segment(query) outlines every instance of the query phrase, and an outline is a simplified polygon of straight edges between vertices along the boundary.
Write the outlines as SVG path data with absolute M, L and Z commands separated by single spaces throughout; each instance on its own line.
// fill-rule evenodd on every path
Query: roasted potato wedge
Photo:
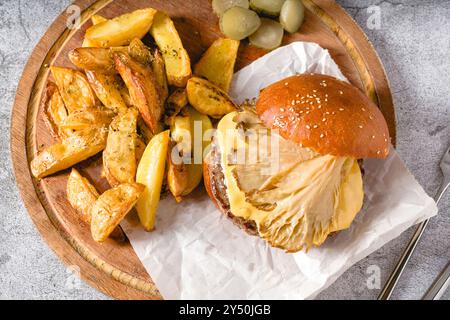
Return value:
M 71 173 L 68 179 L 66 192 L 67 194 L 68 200 L 71 205 L 80 215 L 81 220 L 89 224 L 91 223 L 91 209 L 94 204 L 98 198 L 99 194 L 95 188 L 87 179 L 80 175 L 80 174 L 76 169 L 72 169 Z
M 46 91 L 44 97 L 44 111 L 46 122 L 49 126 L 52 132 L 55 137 L 64 138 L 70 135 L 73 132 L 70 130 L 61 128 L 61 125 L 68 116 L 68 113 L 61 96 L 57 87 L 53 82 L 49 82 L 47 86 Z
M 174 161 L 174 157 L 178 157 L 180 152 L 175 144 L 171 143 L 168 151 L 167 160 L 167 183 L 170 191 L 176 200 L 177 202 L 181 202 L 183 194 L 184 194 L 188 186 L 189 174 L 188 169 L 188 165 L 181 161 Z
M 128 48 L 126 47 L 102 48 L 84 47 L 82 48 L 77 48 L 69 52 L 69 58 L 72 63 L 79 68 L 88 71 L 93 71 L 100 72 L 104 74 L 112 75 L 117 74 L 117 70 L 115 68 L 114 62 L 112 54 L 115 52 L 128 52 Z
M 183 197 L 187 196 L 201 183 L 203 175 L 203 168 L 201 164 L 196 164 L 192 163 L 188 164 L 181 162 L 174 161 L 173 156 L 178 152 L 175 145 L 175 149 L 169 150 L 167 167 L 168 165 L 167 174 L 167 183 L 170 191 L 174 197 L 177 202 L 182 202 Z
M 192 155 L 194 159 L 193 163 L 202 164 L 204 158 L 209 151 L 210 146 L 213 133 L 213 126 L 211 120 L 207 115 L 200 113 L 190 106 L 187 110 L 190 117 L 191 125 L 191 130 L 193 138 L 192 140 L 194 153 Z
M 188 105 L 188 101 L 187 94 L 185 89 L 178 88 L 167 98 L 165 108 L 165 124 L 171 126 L 173 123 L 174 118 L 179 114 L 182 109 Z
M 183 116 L 175 117 L 174 125 L 171 128 L 173 141 L 178 144 L 169 151 L 167 180 L 169 189 L 179 203 L 183 197 L 191 193 L 201 182 L 203 175 L 202 166 L 204 154 L 209 151 L 210 139 L 207 138 L 213 128 L 212 123 L 208 116 L 201 114 L 192 107 L 188 107 L 183 110 Z M 186 153 L 186 149 L 194 151 Z
M 128 47 L 128 54 L 135 60 L 140 63 L 144 65 L 151 65 L 153 60 L 153 55 L 149 47 L 148 47 L 138 38 L 134 38 L 130 43 Z
M 136 205 L 136 208 L 141 222 L 144 228 L 148 231 L 153 231 L 155 224 L 155 219 L 158 206 L 163 182 L 170 135 L 169 131 L 165 131 L 155 136 L 154 136 L 146 148 L 138 167 L 136 178 L 137 182 L 146 186 L 145 190 Z
M 114 114 L 112 111 L 104 108 L 92 108 L 72 113 L 65 118 L 60 125 L 60 128 L 64 130 L 81 131 L 87 131 L 93 128 L 98 127 L 107 127 L 111 122 L 113 118 Z
M 119 90 L 123 99 L 125 103 L 128 107 L 132 107 L 133 106 L 129 91 L 125 84 L 124 83 L 122 79 L 122 82 L 119 87 Z
M 99 47 L 110 47 L 128 45 L 132 39 L 144 37 L 147 33 L 152 25 L 157 10 L 150 8 L 138 10 L 119 16 L 113 19 L 102 22 L 91 27 L 86 32 L 85 37 L 92 45 Z
M 67 68 L 53 66 L 50 69 L 55 80 L 60 94 L 69 113 L 95 107 L 98 103 L 97 99 L 94 92 L 90 86 L 88 81 L 85 75 L 79 71 Z
M 86 74 L 89 82 L 92 88 L 96 94 L 98 98 L 104 106 L 116 114 L 122 114 L 128 111 L 128 107 L 123 98 L 121 91 L 121 80 L 115 75 L 109 75 L 94 71 L 87 71 Z
M 58 143 L 47 148 L 41 152 L 32 160 L 30 165 L 33 176 L 40 179 L 55 173 L 66 169 L 76 164 L 89 158 L 102 151 L 106 147 L 107 131 L 108 133 L 107 127 L 99 127 L 88 130 L 88 132 L 83 131 L 75 133 Z
M 111 186 L 114 187 L 123 183 L 130 183 L 135 181 L 137 164 L 136 161 L 136 143 L 137 135 L 136 131 L 138 115 L 138 111 L 134 108 L 130 108 L 127 112 L 116 117 L 110 125 L 109 130 L 106 147 L 103 153 L 103 165 L 105 176 Z
M 129 46 L 129 55 L 134 59 L 140 63 L 144 65 L 150 65 L 155 76 L 156 83 L 158 84 L 160 99 L 163 105 L 168 96 L 169 92 L 165 67 L 164 61 L 161 54 L 157 48 L 152 53 L 151 49 L 144 44 L 140 39 L 134 39 Z
M 197 77 L 192 77 L 187 84 L 187 95 L 190 104 L 201 113 L 208 115 L 214 118 L 220 118 L 225 115 L 236 110 L 236 107 L 226 92 L 207 80 Z
M 91 233 L 94 240 L 98 242 L 104 242 L 119 224 L 122 220 L 132 209 L 144 190 L 144 186 L 137 183 L 125 183 L 127 184 L 122 184 L 103 193 L 95 202 L 91 209 L 91 214 L 92 218 L 91 225 Z
M 109 20 L 99 15 L 94 15 L 91 17 L 91 21 L 93 25 L 96 25 L 103 22 Z M 95 45 L 89 41 L 89 40 L 85 38 L 83 42 L 82 47 L 95 47 Z
M 155 76 L 156 81 L 158 85 L 159 89 L 161 103 L 164 104 L 169 95 L 169 91 L 167 77 L 164 60 L 162 56 L 162 55 L 158 49 L 155 49 L 153 54 L 152 69 Z
M 192 154 L 193 143 L 192 141 L 193 135 L 191 131 L 191 119 L 189 114 L 177 115 L 179 116 L 174 117 L 172 124 L 170 128 L 172 140 L 178 145 L 178 150 L 181 156 L 190 158 Z
M 173 22 L 168 15 L 162 12 L 159 12 L 155 15 L 152 27 L 150 28 L 150 32 L 162 54 L 165 64 L 167 78 L 169 85 L 180 87 L 185 87 L 188 79 L 191 77 L 192 73 L 190 59 L 188 53 L 184 48 L 178 33 Z
M 108 21 L 108 19 L 100 15 L 96 14 L 92 16 L 91 19 L 93 25 L 96 25 L 100 23 Z
M 162 115 L 162 106 L 155 77 L 150 66 L 143 65 L 133 59 L 127 54 L 119 52 L 115 52 L 113 55 L 116 67 L 118 71 L 125 83 L 129 91 L 131 99 L 133 105 L 138 108 L 143 119 L 153 133 L 157 133 L 159 126 L 159 121 Z
M 213 44 L 209 47 L 195 67 L 194 71 L 195 75 L 206 78 L 211 82 L 219 87 L 224 91 L 228 93 L 230 88 L 231 83 L 234 72 L 234 68 L 240 43 L 240 41 L 223 38 L 219 38 L 213 42 Z

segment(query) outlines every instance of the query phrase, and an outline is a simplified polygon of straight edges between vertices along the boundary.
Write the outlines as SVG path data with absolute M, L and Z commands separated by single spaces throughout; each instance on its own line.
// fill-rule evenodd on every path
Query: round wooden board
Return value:
M 103 244 L 97 244 L 91 239 L 89 227 L 77 219 L 75 212 L 70 206 L 64 194 L 68 172 L 62 172 L 39 182 L 31 177 L 29 163 L 39 149 L 55 142 L 44 124 L 40 102 L 49 74 L 48 65 L 71 66 L 66 56 L 70 50 L 80 46 L 86 29 L 91 25 L 90 17 L 97 13 L 109 18 L 137 9 L 150 6 L 167 12 L 173 19 L 194 64 L 216 38 L 221 37 L 216 16 L 212 11 L 209 0 L 186 1 L 182 0 L 78 0 L 73 3 L 81 8 L 81 27 L 76 30 L 67 30 L 67 22 L 72 12 L 65 12 L 55 21 L 33 51 L 19 84 L 12 115 L 11 138 L 12 159 L 17 183 L 26 206 L 39 231 L 50 246 L 67 265 L 74 265 L 80 267 L 82 279 L 111 297 L 122 299 L 161 299 L 159 292 L 136 255 L 127 239 L 112 239 Z M 299 40 L 316 42 L 329 51 L 347 78 L 376 101 L 386 118 L 395 144 L 395 114 L 389 84 L 382 65 L 375 51 L 363 32 L 341 7 L 331 0 L 304 0 L 307 10 L 305 22 L 298 33 L 285 36 L 284 44 Z M 100 191 L 104 191 L 108 185 L 99 176 L 100 161 L 98 157 L 76 166 L 92 180 Z M 240 69 L 266 52 L 242 42 L 236 68 Z

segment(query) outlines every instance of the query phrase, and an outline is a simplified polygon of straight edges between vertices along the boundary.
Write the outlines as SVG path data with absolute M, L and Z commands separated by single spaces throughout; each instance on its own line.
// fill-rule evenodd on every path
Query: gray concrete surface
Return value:
M 438 168 L 439 159 L 450 143 L 450 92 L 447 87 L 450 82 L 450 1 L 438 0 L 418 0 L 366 1 L 338 0 L 364 29 L 373 43 L 386 67 L 391 82 L 398 118 L 398 150 L 412 172 L 431 196 L 437 189 L 442 178 Z M 27 214 L 17 192 L 10 162 L 9 137 L 10 114 L 17 83 L 31 50 L 51 23 L 63 9 L 71 3 L 67 0 L 0 0 L 0 128 L 0 182 L 0 299 L 103 299 L 108 298 L 83 283 L 74 282 L 67 269 L 41 239 Z M 395 299 L 417 299 L 421 296 L 450 258 L 450 194 L 440 204 L 440 215 L 432 221 L 421 242 L 394 295 Z M 318 299 L 374 299 L 380 291 L 367 288 L 368 266 L 379 265 L 383 284 L 413 231 L 409 231 L 351 268 L 329 288 L 319 295 Z M 380 6 L 381 24 L 379 29 L 371 29 L 367 22 L 370 16 L 367 9 L 371 5 Z M 442 298 L 450 300 L 450 290 Z

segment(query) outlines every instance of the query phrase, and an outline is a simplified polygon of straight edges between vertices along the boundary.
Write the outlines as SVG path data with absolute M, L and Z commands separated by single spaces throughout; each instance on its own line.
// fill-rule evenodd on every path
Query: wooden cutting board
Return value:
M 77 30 L 69 30 L 66 24 L 73 12 L 69 11 L 62 14 L 51 26 L 33 51 L 19 84 L 13 109 L 11 131 L 11 147 L 15 176 L 24 202 L 40 233 L 65 264 L 79 267 L 82 278 L 92 286 L 117 299 L 162 299 L 161 295 L 136 255 L 127 239 L 112 239 L 103 244 L 97 244 L 92 240 L 89 227 L 77 219 L 76 213 L 70 206 L 65 195 L 68 170 L 39 182 L 31 177 L 29 163 L 38 150 L 55 142 L 44 123 L 40 103 L 41 97 L 48 78 L 50 65 L 71 66 L 66 54 L 71 50 L 80 46 L 86 29 L 91 25 L 90 17 L 97 13 L 109 18 L 137 9 L 150 6 L 167 12 L 173 19 L 191 59 L 194 64 L 215 39 L 222 36 L 218 27 L 218 19 L 212 11 L 210 0 L 187 1 L 183 0 L 78 0 L 73 3 L 81 9 L 81 27 Z M 383 67 L 374 49 L 363 32 L 341 7 L 331 0 L 304 0 L 307 11 L 304 25 L 298 33 L 285 36 L 284 44 L 299 40 L 316 42 L 329 51 L 347 78 L 354 84 L 366 92 L 379 106 L 387 120 L 395 144 L 395 114 L 389 84 Z M 89 177 L 101 192 L 109 186 L 99 175 L 100 158 L 96 157 L 76 166 L 83 174 Z M 266 53 L 242 41 L 236 68 L 240 69 Z

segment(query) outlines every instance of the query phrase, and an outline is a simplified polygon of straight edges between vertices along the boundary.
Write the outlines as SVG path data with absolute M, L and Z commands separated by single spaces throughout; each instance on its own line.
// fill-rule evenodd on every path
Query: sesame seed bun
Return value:
M 329 76 L 314 74 L 303 74 L 284 79 L 269 86 L 262 91 L 256 105 L 256 110 L 263 123 L 268 127 L 278 129 L 281 136 L 322 154 L 351 157 L 358 159 L 367 158 L 384 158 L 388 155 L 390 138 L 386 121 L 377 106 L 362 92 L 352 85 Z

